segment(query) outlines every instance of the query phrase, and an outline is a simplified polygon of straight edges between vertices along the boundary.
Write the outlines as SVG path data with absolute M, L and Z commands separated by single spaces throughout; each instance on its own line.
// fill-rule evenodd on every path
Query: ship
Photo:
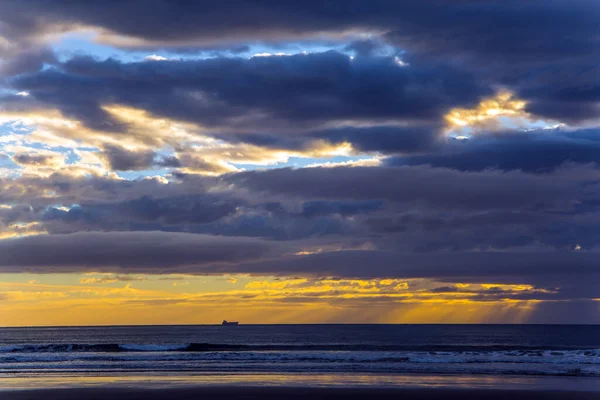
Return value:
M 223 320 L 222 322 L 222 326 L 238 326 L 239 322 L 235 321 L 232 321 L 230 322 L 226 320 Z

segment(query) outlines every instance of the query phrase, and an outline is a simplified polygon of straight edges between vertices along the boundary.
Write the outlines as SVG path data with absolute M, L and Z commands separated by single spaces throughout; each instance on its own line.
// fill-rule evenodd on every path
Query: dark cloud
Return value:
M 577 284 L 589 279 L 595 280 L 599 278 L 600 272 L 596 265 L 597 253 L 593 252 L 538 251 L 532 252 L 451 252 L 421 253 L 404 253 L 360 250 L 327 252 L 303 256 L 286 257 L 276 260 L 257 263 L 248 263 L 231 266 L 234 272 L 251 272 L 264 274 L 330 276 L 365 278 L 390 277 L 405 278 L 439 278 L 455 282 L 486 283 L 490 282 L 523 283 L 546 286 Z M 594 295 L 599 293 L 597 288 Z
M 241 212 L 228 218 L 192 228 L 197 232 L 233 236 L 263 237 L 275 240 L 295 240 L 325 238 L 338 235 L 344 235 L 349 237 L 353 234 L 361 235 L 360 228 L 348 218 L 338 215 L 333 209 L 331 214 L 323 213 L 320 217 L 307 218 L 303 215 L 290 212 L 274 213 L 262 212 L 248 208 Z
M 234 143 L 247 143 L 266 148 L 300 151 L 307 150 L 314 146 L 317 140 L 324 141 L 334 144 L 351 143 L 355 150 L 362 152 L 403 153 L 419 153 L 433 150 L 439 143 L 443 128 L 438 124 L 428 123 L 424 123 L 414 126 L 405 127 L 395 126 L 350 127 L 318 130 L 312 130 L 291 134 L 279 131 L 260 133 L 219 133 L 218 138 Z
M 336 33 L 340 30 L 363 26 L 377 27 L 379 16 L 393 22 L 390 12 L 398 12 L 403 8 L 381 0 L 378 5 L 367 6 L 363 1 L 351 1 L 343 6 L 323 1 L 309 1 L 301 6 L 273 1 L 248 1 L 234 0 L 208 6 L 204 4 L 181 1 L 159 1 L 154 3 L 152 8 L 146 8 L 143 1 L 128 1 L 124 2 L 108 0 L 92 10 L 89 5 L 74 2 L 36 1 L 23 5 L 8 1 L 2 1 L 4 29 L 13 37 L 51 30 L 56 23 L 75 26 L 82 24 L 101 27 L 123 35 L 166 43 L 194 42 L 210 46 L 219 43 L 290 39 L 327 31 Z M 34 10 L 38 12 L 38 19 L 31 14 Z
M 172 49 L 229 47 L 235 51 L 249 43 L 266 42 L 278 43 L 326 37 L 329 43 L 348 39 L 344 32 L 379 32 L 381 36 L 369 41 L 353 41 L 345 50 L 357 52 L 357 60 L 370 57 L 385 43 L 404 50 L 413 70 L 428 64 L 450 61 L 462 70 L 477 74 L 478 81 L 509 87 L 529 102 L 528 110 L 540 116 L 574 122 L 597 118 L 600 97 L 597 64 L 600 48 L 597 38 L 600 10 L 593 1 L 583 0 L 520 1 L 516 0 L 455 1 L 430 0 L 425 2 L 349 1 L 343 6 L 320 0 L 304 2 L 301 7 L 283 2 L 229 0 L 207 8 L 201 4 L 161 1 L 148 8 L 138 1 L 108 1 L 96 6 L 58 1 L 33 1 L 21 4 L 6 0 L 2 2 L 2 34 L 10 40 L 35 42 L 41 33 L 73 29 L 84 25 L 106 29 L 117 34 L 138 39 L 135 43 L 130 40 L 119 40 L 122 46 Z M 362 70 L 360 79 L 373 84 L 362 87 L 355 85 L 350 97 L 360 94 L 361 99 L 377 100 L 375 106 L 383 113 L 387 106 L 398 106 L 389 97 L 397 88 L 367 76 Z M 273 73 L 253 77 L 265 87 L 265 94 L 282 99 L 276 87 L 268 87 L 268 76 L 280 76 L 285 84 L 290 65 L 280 65 Z M 11 69 L 13 73 L 37 70 L 47 56 L 24 56 L 23 66 Z M 223 76 L 236 77 L 231 87 L 245 88 L 245 78 L 253 75 L 248 69 L 227 73 L 227 65 L 223 65 Z M 311 96 L 314 106 L 336 109 L 336 98 L 309 92 L 303 96 Z M 455 81 L 462 91 L 469 87 L 456 73 L 442 78 L 438 70 L 437 78 Z M 417 98 L 411 112 L 417 115 L 431 99 Z M 288 95 L 303 86 L 311 87 L 307 74 L 302 83 L 288 84 Z M 440 84 L 425 76 L 433 85 L 416 90 L 422 94 L 429 92 Z M 310 109 L 281 104 L 288 109 L 310 114 Z M 94 85 L 78 76 L 80 90 Z M 380 68 L 373 67 L 372 72 L 397 80 Z M 87 117 L 91 118 L 95 106 L 88 103 Z M 335 71 L 322 67 L 320 71 L 325 77 Z M 219 95 L 229 101 L 230 95 L 222 91 Z M 342 68 L 336 72 L 346 82 Z M 96 110 L 96 118 L 107 118 Z M 181 110 L 181 115 L 190 115 L 190 111 Z M 73 113 L 86 106 L 82 102 Z M 306 65 L 298 64 L 298 68 L 311 69 Z M 357 104 L 355 108 L 359 115 L 362 107 Z M 381 99 L 369 94 L 382 93 Z M 137 82 L 129 82 L 129 90 Z M 257 100 L 256 107 L 264 106 Z
M 335 143 L 347 142 L 352 143 L 353 147 L 360 151 L 368 152 L 379 151 L 385 153 L 411 153 L 422 152 L 433 148 L 441 134 L 441 126 L 433 126 L 401 127 L 395 127 L 385 126 L 366 128 L 344 128 L 334 129 L 311 133 L 312 137 L 323 139 Z
M 188 270 L 194 271 L 194 267 L 211 265 L 208 270 L 216 272 L 227 263 L 264 257 L 272 253 L 276 254 L 276 247 L 268 242 L 256 239 L 225 237 L 179 233 L 153 232 L 112 232 L 108 233 L 88 232 L 81 232 L 68 235 L 47 235 L 33 236 L 0 242 L 0 246 L 3 256 L 0 262 L 0 272 L 37 272 L 41 273 L 75 271 L 116 272 L 120 271 L 165 273 Z M 201 269 L 195 272 L 202 273 Z
M 230 0 L 210 7 L 186 2 L 157 2 L 149 10 L 139 1 L 108 1 L 98 6 L 58 1 L 2 2 L 3 34 L 10 39 L 32 41 L 41 33 L 78 27 L 84 25 L 106 29 L 120 35 L 137 38 L 137 45 L 130 40 L 119 41 L 124 47 L 168 48 L 172 49 L 230 47 L 234 50 L 249 43 L 264 42 L 277 43 L 322 38 L 334 43 L 352 35 L 343 33 L 377 32 L 382 36 L 370 41 L 353 41 L 347 49 L 357 52 L 361 56 L 372 55 L 379 44 L 385 42 L 405 51 L 412 67 L 424 60 L 428 62 L 451 61 L 465 70 L 476 72 L 483 81 L 508 86 L 529 101 L 528 110 L 542 116 L 574 122 L 597 117 L 600 85 L 596 61 L 600 53 L 597 22 L 600 17 L 600 10 L 593 1 L 583 0 L 520 1 L 516 0 L 455 1 L 395 2 L 384 0 L 367 2 L 360 0 L 347 1 L 343 6 L 320 0 L 303 2 L 302 7 L 284 2 Z M 321 106 L 330 106 L 331 102 L 325 101 Z
M 36 74 L 15 78 L 10 82 L 15 89 L 29 91 L 33 99 L 61 109 L 65 113 L 83 121 L 89 126 L 106 130 L 121 131 L 127 127 L 114 120 L 100 107 L 104 104 L 113 103 L 144 109 L 158 115 L 236 130 L 262 128 L 266 125 L 288 130 L 321 125 L 327 122 L 354 120 L 380 121 L 399 120 L 412 124 L 426 123 L 426 127 L 404 128 L 383 127 L 376 130 L 322 130 L 313 134 L 321 139 L 331 134 L 334 141 L 355 139 L 359 147 L 375 151 L 392 145 L 392 151 L 400 149 L 414 150 L 426 147 L 436 134 L 430 121 L 436 121 L 452 107 L 474 105 L 480 97 L 492 93 L 490 88 L 451 66 L 438 64 L 414 68 L 399 67 L 390 57 L 377 57 L 351 61 L 346 55 L 331 51 L 323 53 L 290 56 L 241 58 L 217 58 L 204 60 L 122 63 L 115 60 L 98 61 L 84 56 L 67 61 L 60 69 L 48 69 Z
M 345 46 L 345 50 L 354 53 L 358 57 L 370 57 L 380 52 L 385 45 L 381 40 L 365 39 L 367 40 L 356 40 Z
M 586 0 L 572 1 L 561 0 L 521 2 L 517 0 L 499 1 L 459 1 L 447 7 L 433 7 L 426 3 L 404 7 L 405 13 L 398 17 L 406 23 L 395 26 L 388 34 L 389 38 L 416 52 L 425 53 L 442 57 L 466 58 L 490 64 L 511 62 L 519 66 L 523 63 L 540 64 L 564 59 L 577 58 L 598 50 L 598 44 L 593 36 L 598 31 L 594 22 L 600 12 L 594 4 Z M 556 19 L 560 19 L 561 24 L 556 24 Z M 493 25 L 495 29 L 488 29 Z
M 361 202 L 343 201 L 308 201 L 303 203 L 300 211 L 281 205 L 265 204 L 261 203 L 253 204 L 246 199 L 238 198 L 225 194 L 203 194 L 201 195 L 173 196 L 158 198 L 147 196 L 122 202 L 89 202 L 80 204 L 68 210 L 51 207 L 45 208 L 36 215 L 29 217 L 43 223 L 45 229 L 51 233 L 71 233 L 84 230 L 107 231 L 143 231 L 156 230 L 172 232 L 187 232 L 235 236 L 266 237 L 278 240 L 288 240 L 331 235 L 350 234 L 356 229 L 355 223 L 347 219 L 379 210 L 383 207 L 382 201 L 365 201 Z M 22 216 L 13 211 L 11 214 Z
M 122 147 L 111 145 L 105 145 L 101 155 L 108 163 L 111 169 L 117 171 L 126 171 L 150 169 L 154 165 L 155 152 L 151 151 L 130 151 Z
M 587 167 L 564 168 L 545 174 L 529 174 L 518 171 L 505 172 L 497 171 L 468 172 L 425 166 L 397 167 L 355 167 L 287 169 L 238 173 L 218 178 L 183 175 L 168 184 L 154 178 L 135 181 L 53 175 L 45 179 L 30 177 L 2 180 L 0 203 L 22 203 L 22 209 L 10 208 L 1 210 L 0 217 L 7 224 L 18 222 L 37 222 L 50 233 L 69 233 L 79 231 L 145 231 L 154 230 L 240 236 L 265 237 L 280 240 L 339 237 L 343 246 L 368 242 L 380 249 L 399 251 L 436 251 L 507 250 L 529 246 L 544 246 L 551 249 L 593 249 L 600 244 L 599 216 L 600 192 L 596 169 Z M 56 207 L 64 204 L 68 209 Z
M 91 201 L 96 203 L 109 202 L 119 202 L 137 199 L 144 196 L 152 196 L 157 198 L 169 196 L 177 196 L 193 194 L 204 194 L 214 183 L 214 179 L 208 177 L 190 176 L 184 176 L 182 181 L 175 180 L 171 183 L 166 183 L 162 180 L 157 178 L 149 178 L 137 180 L 117 180 L 102 176 L 74 176 L 57 172 L 47 177 L 29 176 L 23 176 L 16 179 L 6 178 L 0 178 L 0 203 L 15 203 L 28 204 L 36 208 L 59 204 L 70 206 L 74 204 L 85 204 Z M 45 192 L 50 192 L 53 196 L 43 196 Z
M 68 223 L 76 223 L 76 227 L 82 228 L 80 224 L 97 229 L 103 226 L 109 229 L 122 228 L 129 228 L 137 222 L 156 222 L 167 225 L 211 223 L 235 212 L 241 201 L 235 199 L 210 195 L 194 196 L 173 196 L 165 198 L 154 198 L 150 196 L 146 196 L 123 202 L 113 203 L 81 204 L 67 211 L 54 208 L 49 208 L 44 214 L 44 221 L 62 221 Z
M 18 204 L 12 206 L 9 208 L 0 208 L 0 223 L 8 224 L 8 225 L 12 224 L 16 222 L 24 222 L 26 223 L 34 221 L 36 218 L 35 210 L 29 205 L 25 204 Z
M 525 283 L 544 288 L 561 288 L 559 293 L 544 296 L 554 299 L 597 298 L 597 288 L 585 288 L 585 283 L 597 280 L 596 255 L 600 241 L 599 218 L 593 200 L 598 198 L 597 184 L 589 178 L 594 169 L 561 170 L 545 174 L 494 171 L 468 172 L 423 166 L 369 168 L 319 168 L 245 172 L 218 178 L 181 175 L 181 180 L 166 184 L 153 180 L 128 181 L 52 176 L 48 179 L 20 178 L 3 181 L 0 199 L 13 202 L 25 193 L 34 205 L 0 209 L 0 217 L 5 223 L 35 221 L 51 234 L 0 241 L 0 270 L 7 272 L 31 272 L 82 271 L 203 274 L 242 273 L 288 276 L 315 276 L 429 278 L 451 282 L 484 282 Z M 290 256 L 310 248 L 324 248 L 322 252 L 307 256 Z M 80 204 L 66 211 L 49 205 L 76 203 Z M 490 301 L 497 296 L 487 292 L 479 301 Z M 41 200 L 50 189 L 58 197 Z M 366 247 L 378 250 L 351 250 Z M 271 242 L 260 237 L 278 239 Z
M 536 306 L 535 311 L 528 319 L 527 323 L 538 324 L 554 324 L 558 322 L 565 324 L 600 324 L 600 302 L 593 300 L 574 299 L 569 301 L 553 302 L 542 302 Z
M 598 256 L 595 252 L 550 252 L 546 251 L 526 252 L 464 252 L 404 253 L 362 250 L 358 251 L 339 251 L 300 256 L 284 256 L 292 251 L 293 245 L 254 239 L 178 233 L 154 232 L 87 233 L 82 232 L 68 235 L 42 235 L 0 242 L 3 257 L 0 261 L 0 269 L 4 272 L 75 272 L 152 273 L 164 274 L 173 273 L 208 274 L 241 273 L 284 276 L 324 276 L 358 278 L 431 278 L 457 282 L 480 283 L 494 282 L 531 284 L 541 288 L 561 286 L 573 288 L 581 282 L 598 280 L 600 272 L 595 264 Z M 596 298 L 599 293 L 597 287 L 590 287 L 591 291 L 578 293 L 577 298 Z M 505 296 L 507 291 L 490 290 L 481 295 L 485 297 Z M 558 294 L 558 300 L 566 297 Z
M 76 2 L 50 1 L 31 1 L 24 4 L 2 1 L 4 28 L 7 34 L 24 35 L 52 29 L 54 24 L 62 24 L 61 29 L 70 24 L 101 27 L 120 34 L 168 44 L 196 40 L 200 43 L 249 42 L 260 40 L 291 40 L 329 32 L 336 35 L 346 30 L 382 30 L 403 44 L 422 51 L 439 51 L 444 53 L 468 55 L 481 53 L 482 58 L 510 55 L 536 61 L 541 57 L 576 56 L 598 48 L 593 36 L 599 11 L 595 5 L 585 0 L 570 0 L 532 1 L 525 4 L 517 0 L 456 1 L 451 4 L 438 0 L 419 2 L 397 2 L 378 0 L 367 3 L 359 0 L 351 0 L 342 5 L 320 0 L 305 1 L 301 6 L 287 2 L 227 0 L 207 7 L 203 4 L 178 1 L 158 1 L 149 9 L 140 1 L 125 1 L 109 0 L 96 7 Z M 488 26 L 497 26 L 491 32 Z
M 447 145 L 438 147 L 437 152 L 386 159 L 387 165 L 428 165 L 456 169 L 463 171 L 482 171 L 487 169 L 518 170 L 530 172 L 550 172 L 565 164 L 577 164 L 600 163 L 600 132 L 596 129 L 573 131 L 543 130 L 529 132 L 512 132 L 489 135 L 476 136 L 467 140 L 450 140 Z
M 177 168 L 181 167 L 181 163 L 179 159 L 175 156 L 166 156 L 156 160 L 156 165 L 160 167 L 173 168 Z
M 323 215 L 338 214 L 344 216 L 350 216 L 374 211 L 381 208 L 384 202 L 378 201 L 350 202 L 339 202 L 317 201 L 311 201 L 303 203 L 302 215 L 308 218 L 311 218 Z
M 291 134 L 279 131 L 259 133 L 219 133 L 217 137 L 230 143 L 247 143 L 266 148 L 299 151 L 309 150 L 316 145 L 318 141 L 324 141 L 333 144 L 351 143 L 354 149 L 361 152 L 402 153 L 421 153 L 433 150 L 438 146 L 442 135 L 442 128 L 440 124 L 426 123 L 421 123 L 414 126 L 405 127 L 384 125 L 367 127 L 351 127 L 317 130 L 309 130 Z
M 11 157 L 11 160 L 17 164 L 24 166 L 53 166 L 58 161 L 62 160 L 62 156 L 55 154 L 47 154 L 39 153 L 41 154 L 31 153 L 19 153 Z
M 290 169 L 286 168 L 266 171 L 252 171 L 226 176 L 222 180 L 262 192 L 298 197 L 306 197 L 361 200 L 378 199 L 401 203 L 409 203 L 449 209 L 475 209 L 525 207 L 541 206 L 560 203 L 573 194 L 564 191 L 571 185 L 577 184 L 566 179 L 546 179 L 516 172 L 485 171 L 480 173 L 465 174 L 454 170 L 424 166 L 418 167 L 385 167 L 381 168 L 361 167 L 352 167 Z
M 10 57 L 6 57 L 6 61 L 0 63 L 0 77 L 11 76 L 28 73 L 38 72 L 47 64 L 51 65 L 58 63 L 58 59 L 52 50 L 47 48 L 33 48 L 31 49 L 21 49 L 15 54 Z M 2 52 L 0 47 L 0 56 L 2 56 Z

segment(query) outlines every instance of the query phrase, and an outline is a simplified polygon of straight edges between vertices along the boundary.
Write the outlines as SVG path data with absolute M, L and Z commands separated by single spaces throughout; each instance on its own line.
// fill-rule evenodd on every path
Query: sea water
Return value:
M 313 374 L 438 375 L 482 376 L 489 375 L 600 377 L 600 326 L 548 325 L 241 325 L 235 326 L 157 326 L 0 328 L 0 377 L 37 376 L 141 376 L 198 376 L 248 374 Z

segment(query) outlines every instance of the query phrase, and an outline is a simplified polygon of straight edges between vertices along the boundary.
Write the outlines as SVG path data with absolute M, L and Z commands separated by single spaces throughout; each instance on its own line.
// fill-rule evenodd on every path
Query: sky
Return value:
M 217 2 L 106 0 L 99 2 L 68 0 L 0 0 L 0 326 L 151 324 L 211 324 L 226 319 L 249 323 L 600 323 L 600 27 L 600 3 L 593 0 L 421 0 L 417 1 L 365 0 L 328 1 L 224 0 Z

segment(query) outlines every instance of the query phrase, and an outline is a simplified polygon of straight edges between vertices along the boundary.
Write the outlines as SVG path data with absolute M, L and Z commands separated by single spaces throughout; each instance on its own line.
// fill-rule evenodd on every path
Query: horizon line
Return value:
M 456 325 L 465 326 L 600 326 L 600 324 L 588 323 L 295 323 L 240 323 L 238 326 L 313 326 L 317 325 L 328 326 L 336 326 L 351 325 L 355 326 L 368 325 L 423 326 L 458 326 Z M 46 328 L 85 328 L 118 327 L 181 327 L 185 326 L 189 327 L 200 326 L 223 326 L 219 323 L 213 324 L 106 324 L 84 325 L 28 325 L 0 326 L 0 329 Z

